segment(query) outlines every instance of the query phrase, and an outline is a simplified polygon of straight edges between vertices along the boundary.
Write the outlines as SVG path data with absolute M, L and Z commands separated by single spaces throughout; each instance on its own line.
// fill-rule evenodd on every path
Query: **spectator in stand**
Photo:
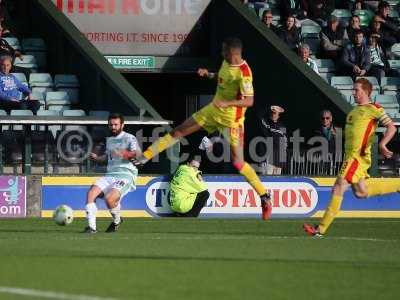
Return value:
M 20 73 L 24 73 L 27 78 L 29 78 L 30 73 L 30 69 L 29 68 L 25 68 L 13 65 L 14 63 L 15 58 L 18 57 L 22 60 L 23 60 L 23 56 L 22 56 L 21 52 L 14 50 L 4 38 L 3 40 L 2 32 L 0 29 L 0 58 L 4 56 L 7 56 L 12 58 L 12 68 L 11 72 Z
M 390 7 L 389 3 L 385 1 L 383 1 L 379 3 L 378 8 L 378 13 L 376 16 L 376 20 L 380 22 L 382 27 L 383 31 L 390 35 L 396 39 L 396 41 L 400 41 L 399 26 L 398 22 L 393 18 L 389 17 Z
M 0 109 L 4 109 L 8 112 L 13 109 L 27 109 L 31 110 L 35 115 L 40 106 L 40 102 L 36 100 L 32 100 L 31 96 L 31 92 L 28 87 L 24 85 L 12 74 L 9 73 L 12 67 L 12 57 L 6 56 L 1 58 L 0 63 Z M 21 100 L 21 92 L 28 99 L 26 100 Z
M 265 10 L 263 13 L 262 17 L 262 21 L 267 27 L 273 31 L 273 32 L 278 33 L 278 27 L 272 24 L 273 16 L 273 15 L 271 10 Z
M 281 17 L 281 20 L 285 20 L 290 16 L 296 16 L 297 19 L 301 20 L 306 18 L 308 14 L 308 1 L 306 0 L 281 0 L 279 5 Z
M 383 48 L 388 49 L 397 42 L 396 38 L 395 37 L 391 35 L 391 33 L 386 30 L 383 30 L 382 25 L 382 23 L 378 20 L 380 20 L 380 16 L 375 16 L 372 21 L 369 29 L 368 36 L 374 35 L 374 36 L 378 37 L 378 42 Z
M 297 52 L 297 50 L 300 44 L 301 39 L 299 30 L 296 28 L 295 24 L 295 20 L 294 16 L 288 16 L 286 20 L 285 26 L 282 26 L 282 28 L 279 33 L 279 37 L 287 44 L 290 49 Z
M 371 66 L 370 70 L 369 75 L 376 77 L 380 81 L 382 77 L 389 76 L 399 76 L 399 73 L 395 70 L 391 70 L 388 60 L 384 51 L 379 44 L 379 36 L 372 34 L 369 38 L 369 48 L 371 60 Z
M 357 0 L 353 2 L 350 2 L 350 4 L 352 15 L 357 10 L 362 10 L 367 9 L 367 7 L 364 1 L 365 0 Z
M 352 76 L 353 79 L 359 76 L 366 76 L 370 69 L 371 65 L 370 52 L 368 48 L 364 43 L 364 33 L 360 30 L 354 33 L 353 43 L 346 45 L 343 51 L 342 59 L 342 63 L 343 73 L 348 76 Z
M 348 42 L 348 38 L 346 30 L 339 23 L 339 21 L 336 16 L 333 15 L 329 18 L 327 27 L 323 28 L 320 33 L 320 36 L 322 52 L 323 57 L 327 58 L 332 59 L 336 62 L 337 59 L 341 57 L 344 45 Z
M 333 124 L 333 117 L 331 111 L 327 110 L 323 110 L 320 114 L 320 127 L 314 131 L 314 136 L 320 136 L 326 139 L 328 143 L 328 153 L 332 154 L 336 153 L 336 136 L 339 128 L 335 127 Z
M 347 35 L 350 41 L 354 41 L 354 38 L 355 32 L 363 31 L 363 36 L 366 37 L 366 30 L 362 27 L 361 26 L 361 21 L 359 16 L 355 15 L 351 18 L 349 26 L 346 29 Z M 365 40 L 364 43 L 366 44 Z
M 309 17 L 323 27 L 326 27 L 328 18 L 334 9 L 334 1 L 332 0 L 312 0 L 314 1 L 310 1 L 309 12 Z
M 310 47 L 306 44 L 302 44 L 299 48 L 298 56 L 299 54 L 299 56 L 305 64 L 306 64 L 315 72 L 319 75 L 318 67 L 316 62 L 310 58 Z
M 261 118 L 261 127 L 263 135 L 266 139 L 266 145 L 272 145 L 272 149 L 260 149 L 259 147 L 259 152 L 266 154 L 266 161 L 260 164 L 260 173 L 264 175 L 266 174 L 271 175 L 281 175 L 284 166 L 286 161 L 287 143 L 287 139 L 286 128 L 284 124 L 280 121 L 280 116 L 285 110 L 281 107 L 273 105 L 274 106 L 268 107 L 266 114 Z

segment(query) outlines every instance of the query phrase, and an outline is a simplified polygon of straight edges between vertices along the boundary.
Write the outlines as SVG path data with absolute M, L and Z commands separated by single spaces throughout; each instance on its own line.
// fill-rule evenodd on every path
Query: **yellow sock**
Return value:
M 170 147 L 177 142 L 178 142 L 178 139 L 173 138 L 169 133 L 164 136 L 160 138 L 156 141 L 143 152 L 143 156 L 147 158 L 149 160 L 161 152 Z
M 256 191 L 260 196 L 266 194 L 267 192 L 265 188 L 261 182 L 258 176 L 254 170 L 246 161 L 240 171 L 240 174 L 244 176 L 248 182 Z
M 338 212 L 339 212 L 343 198 L 343 196 L 333 195 L 332 196 L 329 205 L 320 223 L 319 228 L 320 233 L 324 234 L 327 230 L 330 225 L 333 221 Z
M 368 197 L 380 195 L 397 192 L 399 191 L 400 185 L 398 182 L 383 183 L 381 182 L 373 182 L 367 179 L 366 184 L 368 196 Z

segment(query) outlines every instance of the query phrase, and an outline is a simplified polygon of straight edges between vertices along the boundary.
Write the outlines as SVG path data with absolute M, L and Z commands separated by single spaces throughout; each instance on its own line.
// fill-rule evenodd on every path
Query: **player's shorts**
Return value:
M 338 177 L 343 178 L 349 183 L 352 184 L 358 183 L 362 179 L 366 179 L 370 177 L 368 173 L 368 169 L 370 168 L 371 164 L 371 160 L 367 157 L 357 156 L 353 156 L 345 159 L 343 163 L 339 172 Z
M 93 184 L 99 187 L 102 191 L 105 196 L 108 193 L 113 189 L 119 190 L 120 194 L 120 199 L 121 199 L 129 192 L 136 189 L 135 185 L 131 178 L 127 177 L 113 176 L 109 176 L 105 176 L 100 178 Z
M 228 110 L 221 109 L 217 107 L 212 103 L 210 103 L 197 112 L 192 115 L 193 119 L 204 129 L 209 133 L 212 133 L 217 131 L 223 134 L 224 138 L 228 141 L 231 146 L 235 147 L 239 146 L 243 146 L 244 136 L 244 110 L 241 108 L 233 108 L 233 110 Z M 236 112 L 236 109 L 240 110 L 240 112 Z

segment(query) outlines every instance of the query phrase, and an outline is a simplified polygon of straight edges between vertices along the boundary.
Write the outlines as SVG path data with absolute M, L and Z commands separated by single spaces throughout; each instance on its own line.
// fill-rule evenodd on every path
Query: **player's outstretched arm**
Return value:
M 209 79 L 214 79 L 216 77 L 215 74 L 215 73 L 209 71 L 208 69 L 204 68 L 199 68 L 197 72 L 200 77 L 205 77 Z
M 393 152 L 389 150 L 388 151 L 387 145 L 394 136 L 396 132 L 396 127 L 392 121 L 386 125 L 386 130 L 379 144 L 379 150 L 381 153 L 385 158 L 390 158 L 393 156 Z

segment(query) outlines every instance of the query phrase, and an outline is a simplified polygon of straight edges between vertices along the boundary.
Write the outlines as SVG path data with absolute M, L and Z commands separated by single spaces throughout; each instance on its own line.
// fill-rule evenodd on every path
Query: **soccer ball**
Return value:
M 71 224 L 73 220 L 73 212 L 72 208 L 66 205 L 59 205 L 55 210 L 53 214 L 53 218 L 56 224 L 60 225 L 62 226 Z

